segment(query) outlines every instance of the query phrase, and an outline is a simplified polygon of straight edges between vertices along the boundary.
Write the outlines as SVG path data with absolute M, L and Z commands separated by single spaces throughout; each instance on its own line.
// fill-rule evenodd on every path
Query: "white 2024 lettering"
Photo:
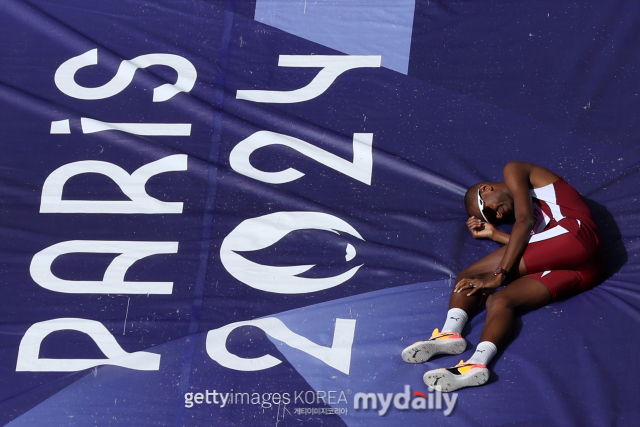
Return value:
M 160 173 L 187 170 L 187 155 L 174 155 L 146 164 L 130 174 L 118 166 L 108 162 L 87 160 L 64 165 L 52 172 L 43 183 L 40 213 L 143 214 L 181 214 L 183 202 L 164 202 L 146 194 L 145 184 L 150 177 Z M 133 263 L 151 255 L 177 253 L 179 242 L 83 241 L 69 241 L 52 245 L 34 255 L 30 269 L 33 280 L 50 291 L 67 293 L 120 294 L 171 294 L 173 282 L 128 282 L 124 280 L 125 273 Z M 130 353 L 123 350 L 112 335 L 99 321 L 74 318 L 61 318 L 36 323 L 29 328 L 21 340 L 16 367 L 17 371 L 41 372 L 46 371 L 71 372 L 102 365 L 113 365 L 136 370 L 159 370 L 160 355 L 142 351 Z M 233 276 L 250 286 L 270 292 L 285 293 L 313 292 L 340 284 L 352 277 L 361 265 L 331 279 L 304 279 L 293 276 L 313 266 L 297 266 L 282 273 L 290 279 L 271 283 L 264 282 L 262 274 L 251 275 L 251 268 L 243 269 L 243 263 L 249 262 L 256 270 L 277 268 L 252 263 L 236 253 L 244 228 L 258 226 L 266 237 L 271 219 L 277 219 L 280 227 L 290 230 L 309 228 L 340 230 L 362 239 L 358 232 L 341 219 L 318 212 L 282 212 L 247 220 L 227 236 L 221 247 L 221 262 Z M 268 369 L 282 362 L 270 354 L 254 359 L 243 359 L 228 352 L 226 342 L 228 335 L 236 328 L 249 325 L 258 327 L 270 336 L 310 355 L 345 374 L 349 373 L 356 319 L 336 319 L 332 347 L 323 347 L 293 332 L 278 318 L 264 318 L 234 323 L 208 332 L 206 348 L 210 357 L 227 368 L 244 371 Z M 230 164 L 236 172 L 267 183 L 278 184 L 289 182 L 304 176 L 302 172 L 291 168 L 278 172 L 265 172 L 255 169 L 249 161 L 250 154 L 260 148 L 277 144 L 285 145 L 347 176 L 370 185 L 372 169 L 372 134 L 353 134 L 353 162 L 348 161 L 299 139 L 267 131 L 260 131 L 237 144 L 231 152 Z M 153 102 L 167 101 L 180 92 L 189 92 L 195 85 L 197 73 L 192 63 L 183 57 L 169 54 L 150 54 L 123 61 L 112 79 L 100 87 L 89 88 L 76 84 L 75 73 L 81 68 L 97 64 L 97 48 L 65 61 L 57 70 L 54 79 L 56 85 L 65 95 L 82 100 L 106 99 L 122 92 L 132 81 L 136 70 L 153 65 L 163 65 L 173 68 L 178 74 L 176 84 L 164 84 L 153 89 Z M 351 69 L 362 67 L 380 67 L 381 56 L 294 56 L 280 55 L 279 67 L 313 67 L 322 69 L 306 87 L 291 91 L 238 90 L 237 99 L 265 103 L 292 103 L 310 100 L 323 94 L 341 74 Z M 58 256 L 69 253 L 119 253 L 107 268 L 102 281 L 73 281 L 60 279 L 51 272 L 51 265 Z M 41 343 L 49 334 L 63 330 L 72 330 L 87 334 L 103 352 L 107 359 L 43 359 L 39 357 Z M 64 184 L 72 177 L 84 173 L 99 173 L 112 179 L 131 201 L 62 200 Z M 164 124 L 106 123 L 83 117 L 82 126 L 84 134 L 113 129 L 140 135 L 161 135 L 190 136 L 191 124 Z M 69 120 L 60 120 L 51 124 L 51 134 L 70 133 Z M 263 243 L 265 247 L 283 237 L 277 233 Z M 355 256 L 355 248 L 347 247 L 347 258 Z

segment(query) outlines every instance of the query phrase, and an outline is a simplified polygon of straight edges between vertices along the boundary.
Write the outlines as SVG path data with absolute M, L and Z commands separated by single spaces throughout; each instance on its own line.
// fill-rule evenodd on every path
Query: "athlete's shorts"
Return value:
M 523 258 L 526 268 L 529 273 L 526 277 L 536 278 L 546 286 L 554 300 L 567 298 L 589 289 L 598 284 L 604 270 L 605 258 L 598 234 L 597 229 L 576 219 L 567 217 L 557 222 L 553 222 L 552 226 L 533 236 L 526 249 Z

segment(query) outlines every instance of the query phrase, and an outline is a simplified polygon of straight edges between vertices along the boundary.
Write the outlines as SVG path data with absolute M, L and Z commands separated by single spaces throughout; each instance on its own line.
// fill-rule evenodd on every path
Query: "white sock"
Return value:
M 492 342 L 484 341 L 479 343 L 474 354 L 472 356 L 467 362 L 477 364 L 482 364 L 486 366 L 490 361 L 497 353 L 497 347 Z
M 451 332 L 461 334 L 464 327 L 468 319 L 468 314 L 463 310 L 458 308 L 454 308 L 449 310 L 447 314 L 447 318 L 441 332 Z

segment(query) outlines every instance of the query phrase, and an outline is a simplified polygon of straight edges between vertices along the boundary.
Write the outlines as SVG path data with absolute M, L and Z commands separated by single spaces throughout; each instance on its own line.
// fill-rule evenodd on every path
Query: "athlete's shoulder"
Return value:
M 561 179 L 558 175 L 546 168 L 532 163 L 520 161 L 510 161 L 505 166 L 503 172 L 505 179 L 510 176 L 527 177 L 531 188 L 539 188 L 553 183 Z

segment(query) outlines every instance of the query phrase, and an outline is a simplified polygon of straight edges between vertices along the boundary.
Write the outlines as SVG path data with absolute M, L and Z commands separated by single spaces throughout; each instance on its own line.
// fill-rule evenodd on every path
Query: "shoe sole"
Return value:
M 418 342 L 407 347 L 402 352 L 402 359 L 408 363 L 423 363 L 427 361 L 432 357 L 439 354 L 457 355 L 465 351 L 467 344 L 465 338 L 455 338 L 455 339 L 424 341 Z
M 456 375 L 445 369 L 439 369 L 426 372 L 423 377 L 425 384 L 433 389 L 443 392 L 451 392 L 465 387 L 478 386 L 485 384 L 489 378 L 489 370 L 485 368 L 475 368 L 465 374 Z

